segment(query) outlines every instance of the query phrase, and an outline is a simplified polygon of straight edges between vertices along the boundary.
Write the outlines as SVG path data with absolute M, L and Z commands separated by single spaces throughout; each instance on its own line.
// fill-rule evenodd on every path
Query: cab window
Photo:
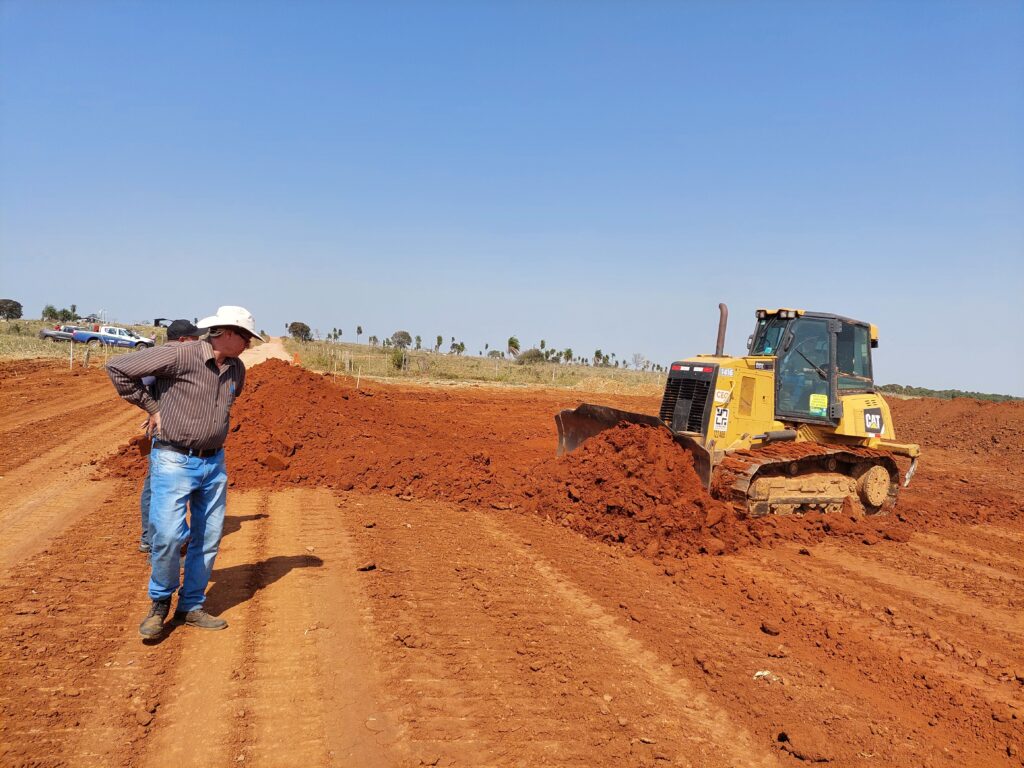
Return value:
M 784 349 L 778 351 L 776 408 L 779 414 L 806 419 L 828 419 L 829 406 L 830 337 L 827 320 L 819 318 L 800 318 L 791 322 L 790 331 L 782 338 Z
M 871 366 L 869 327 L 843 322 L 836 340 L 837 383 L 840 390 L 873 390 L 873 376 Z
M 765 319 L 759 320 L 751 350 L 751 355 L 778 355 L 782 335 L 788 321 L 775 315 Z

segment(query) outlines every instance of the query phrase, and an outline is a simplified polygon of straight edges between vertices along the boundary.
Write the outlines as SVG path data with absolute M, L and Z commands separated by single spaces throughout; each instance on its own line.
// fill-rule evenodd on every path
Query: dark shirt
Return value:
M 217 449 L 222 446 L 228 433 L 230 407 L 243 388 L 245 379 L 245 366 L 236 358 L 227 358 L 222 366 L 217 367 L 212 347 L 207 341 L 201 340 L 166 345 L 113 358 L 107 364 L 108 373 L 120 397 L 152 414 L 159 412 L 161 421 L 159 440 L 195 450 Z M 146 376 L 155 376 L 156 399 L 141 381 Z

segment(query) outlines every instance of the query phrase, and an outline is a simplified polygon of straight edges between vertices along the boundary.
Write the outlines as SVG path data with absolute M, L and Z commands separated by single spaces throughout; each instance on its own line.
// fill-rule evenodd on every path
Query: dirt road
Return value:
M 228 446 L 232 484 L 224 539 L 209 591 L 208 608 L 231 622 L 224 633 L 175 628 L 154 645 L 140 643 L 136 626 L 147 608 L 145 557 L 136 551 L 140 462 L 125 446 L 140 422 L 138 411 L 118 401 L 102 371 L 71 373 L 46 362 L 0 364 L 0 766 L 420 766 L 786 766 L 822 761 L 841 766 L 1020 766 L 1024 747 L 1024 408 L 968 402 L 906 401 L 893 404 L 900 438 L 922 441 L 927 458 L 888 521 L 769 521 L 752 525 L 711 521 L 710 508 L 670 518 L 627 465 L 609 464 L 592 489 L 554 460 L 554 411 L 580 401 L 573 393 L 517 389 L 397 387 L 323 378 L 272 360 L 252 368 Z M 605 484 L 629 499 L 600 507 L 580 502 Z M 652 400 L 606 397 L 598 401 L 654 412 Z M 642 446 L 634 460 L 687 468 Z

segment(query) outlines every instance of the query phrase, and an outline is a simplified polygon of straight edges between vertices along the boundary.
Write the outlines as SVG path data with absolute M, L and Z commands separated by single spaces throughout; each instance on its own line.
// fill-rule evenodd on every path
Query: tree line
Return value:
M 485 343 L 484 348 L 478 351 L 478 356 L 496 359 L 511 359 L 520 364 L 525 365 L 545 362 L 584 365 L 613 368 L 629 368 L 631 364 L 635 370 L 664 372 L 664 366 L 653 363 L 640 353 L 634 353 L 627 359 L 618 357 L 616 353 L 608 354 L 597 348 L 591 356 L 578 355 L 570 348 L 558 349 L 551 346 L 542 338 L 537 346 L 524 350 L 518 337 L 514 335 L 508 338 L 501 347 L 492 348 L 490 343 Z M 424 346 L 424 339 L 419 335 L 414 336 L 405 330 L 399 330 L 382 339 L 375 335 L 369 335 L 366 343 L 375 348 L 406 350 L 411 349 L 440 353 L 446 337 L 438 334 L 431 347 Z M 284 324 L 287 333 L 297 341 L 308 342 L 321 339 L 321 334 L 303 322 L 295 321 Z M 466 352 L 466 343 L 451 336 L 445 353 L 460 356 Z M 323 336 L 322 340 L 330 342 L 340 341 L 344 332 L 337 328 L 333 328 Z M 364 333 L 362 325 L 357 325 L 355 335 L 357 344 Z
M 966 398 L 996 402 L 1022 400 L 1023 398 L 1007 395 L 976 392 L 951 389 L 941 390 L 936 390 L 923 387 L 909 386 L 894 384 L 886 384 L 878 387 L 879 391 L 914 397 L 928 397 L 940 399 L 951 399 Z

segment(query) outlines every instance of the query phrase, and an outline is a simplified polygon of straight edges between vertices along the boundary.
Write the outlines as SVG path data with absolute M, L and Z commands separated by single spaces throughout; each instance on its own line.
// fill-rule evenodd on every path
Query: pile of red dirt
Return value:
M 576 451 L 558 460 L 547 461 L 535 468 L 526 484 L 524 508 L 606 541 L 622 542 L 650 557 L 683 555 L 695 551 L 717 554 L 733 550 L 748 542 L 750 537 L 733 512 L 732 507 L 709 496 L 695 472 L 691 455 L 676 444 L 667 431 L 635 424 L 623 424 L 591 438 Z
M 963 453 L 1002 460 L 1024 463 L 1024 401 L 993 402 L 964 398 L 941 400 L 933 398 L 895 399 L 888 400 L 895 424 L 896 433 L 900 441 L 915 442 L 924 448 L 955 449 Z
M 856 537 L 871 545 L 883 539 L 907 540 L 912 526 L 934 527 L 947 519 L 984 519 L 993 509 L 1016 515 L 1021 508 L 1003 493 L 966 492 L 962 484 L 951 484 L 942 468 L 924 468 L 911 488 L 902 491 L 896 514 L 869 518 L 813 514 L 798 517 L 738 518 L 730 506 L 709 497 L 694 473 L 691 457 L 662 430 L 627 424 L 600 434 L 566 457 L 555 459 L 553 415 L 563 394 L 472 388 L 453 390 L 368 384 L 357 390 L 350 379 L 335 380 L 275 359 L 250 369 L 245 390 L 234 410 L 227 457 L 232 486 L 239 488 L 276 488 L 299 485 L 385 493 L 407 500 L 422 498 L 499 509 L 520 509 L 543 516 L 591 536 L 618 543 L 655 559 L 699 552 L 719 553 L 781 541 L 811 543 L 835 535 Z M 982 434 L 1006 456 L 1015 458 L 1022 438 L 1003 429 L 1006 413 L 1024 415 L 1024 408 L 995 407 L 990 422 L 977 426 L 978 414 L 990 415 L 984 404 L 955 403 L 950 419 L 950 403 L 903 401 L 896 407 L 901 438 L 912 439 L 933 408 L 946 431 L 926 426 L 921 435 L 947 434 L 955 423 L 962 439 Z M 107 465 L 109 474 L 141 477 L 144 465 L 128 446 Z

